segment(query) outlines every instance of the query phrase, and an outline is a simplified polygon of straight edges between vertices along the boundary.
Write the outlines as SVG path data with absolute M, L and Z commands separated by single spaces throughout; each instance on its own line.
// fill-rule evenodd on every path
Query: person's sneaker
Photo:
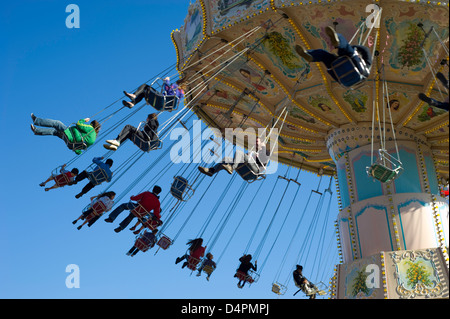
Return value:
M 80 193 L 80 194 L 75 195 L 76 200 L 77 199 L 80 198 L 83 194 Z
M 181 262 L 182 258 L 178 257 L 177 256 L 175 263 L 175 264 L 179 264 L 177 263 Z
M 120 226 L 116 228 L 113 230 L 117 233 L 118 233 L 123 230 L 122 229 Z
M 429 104 L 431 103 L 431 98 L 430 98 L 423 93 L 420 93 L 418 96 L 420 100 L 421 100 Z
M 32 132 L 36 135 L 37 135 L 35 130 L 36 130 L 35 126 L 32 124 L 30 125 Z
M 75 220 L 71 223 L 74 224 L 78 223 L 77 222 L 77 220 Z
M 108 219 L 107 217 L 104 221 L 108 223 L 112 223 L 114 221 L 112 219 L 108 217 Z
M 336 32 L 332 27 L 329 26 L 325 28 L 325 32 L 329 37 L 333 46 L 335 47 L 339 47 L 339 38 Z
M 308 53 L 306 49 L 299 45 L 296 45 L 295 47 L 295 51 L 302 57 L 307 61 L 309 62 L 313 62 L 313 57 Z
M 82 225 L 81 225 L 77 227 L 77 230 L 80 230 L 82 227 Z
M 116 151 L 118 148 L 117 146 L 109 144 L 105 144 L 103 145 L 105 149 Z
M 222 164 L 223 167 L 230 175 L 233 174 L 233 169 L 231 165 L 229 164 Z
M 118 147 L 120 146 L 120 142 L 116 140 L 106 140 L 107 143 Z
M 31 113 L 31 118 L 33 122 L 34 123 L 36 119 L 36 115 L 35 117 L 34 113 Z
M 202 173 L 208 176 L 212 176 L 213 174 L 210 169 L 203 167 L 198 167 L 198 170 Z
M 201 276 L 201 273 L 199 271 L 196 275 L 197 277 Z

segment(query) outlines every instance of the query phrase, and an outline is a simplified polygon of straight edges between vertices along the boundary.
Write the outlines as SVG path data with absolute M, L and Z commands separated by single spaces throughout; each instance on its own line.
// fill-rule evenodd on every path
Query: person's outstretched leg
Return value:
M 33 130 L 36 135 L 57 135 L 57 136 L 62 132 L 64 132 L 67 128 L 68 127 L 61 122 L 61 121 L 49 119 L 44 119 L 36 117 L 34 117 L 34 121 L 33 122 L 34 126 L 38 126 L 33 128 Z

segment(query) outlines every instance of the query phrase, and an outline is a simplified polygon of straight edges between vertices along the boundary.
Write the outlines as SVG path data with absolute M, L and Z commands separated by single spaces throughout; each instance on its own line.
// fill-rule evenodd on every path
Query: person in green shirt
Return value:
M 101 125 L 98 121 L 94 120 L 89 124 L 87 124 L 90 120 L 89 118 L 81 119 L 74 125 L 68 127 L 59 120 L 45 119 L 37 117 L 32 113 L 31 116 L 33 123 L 30 127 L 35 135 L 52 135 L 61 138 L 66 144 L 68 148 L 72 150 L 77 154 L 81 154 L 83 150 L 94 144 Z

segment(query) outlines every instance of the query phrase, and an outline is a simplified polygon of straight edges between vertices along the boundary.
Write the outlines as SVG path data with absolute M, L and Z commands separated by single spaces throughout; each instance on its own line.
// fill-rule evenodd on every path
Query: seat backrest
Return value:
M 184 199 L 183 195 L 188 186 L 188 180 L 180 176 L 176 176 L 178 177 L 175 177 L 173 182 L 171 186 L 170 193 L 177 199 L 181 201 L 185 200 Z
M 145 152 L 148 152 L 152 150 L 158 149 L 162 147 L 162 143 L 159 138 L 156 132 L 154 132 L 155 134 L 155 138 L 151 139 L 148 135 L 144 130 L 144 129 L 146 122 L 144 121 L 139 123 L 139 125 L 137 129 L 138 130 L 144 135 L 145 139 L 144 139 L 138 134 L 133 134 L 131 138 L 130 139 L 138 148 Z
M 103 202 L 99 201 L 96 201 L 92 206 L 93 213 L 96 215 L 101 215 L 104 211 L 105 213 L 106 208 L 105 204 Z
M 340 56 L 333 62 L 330 70 L 335 76 L 341 85 L 347 87 L 351 87 L 359 84 L 364 81 L 367 77 L 362 74 L 357 66 L 355 66 L 354 62 L 351 57 L 345 56 Z
M 68 173 L 62 173 L 54 177 L 54 180 L 58 187 L 61 187 L 69 184 L 70 180 L 67 174 Z
M 168 237 L 164 235 L 162 236 L 161 236 L 157 243 L 158 246 L 164 250 L 168 249 L 172 243 L 172 240 Z

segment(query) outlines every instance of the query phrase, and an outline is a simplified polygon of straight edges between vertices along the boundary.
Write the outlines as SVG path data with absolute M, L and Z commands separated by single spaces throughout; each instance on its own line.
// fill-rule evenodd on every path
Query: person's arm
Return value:
M 137 201 L 138 202 L 142 199 L 143 195 L 143 193 L 133 196 L 132 196 L 129 198 L 133 201 Z
M 92 162 L 98 165 L 104 162 L 100 161 L 105 157 L 94 157 L 92 160 Z

